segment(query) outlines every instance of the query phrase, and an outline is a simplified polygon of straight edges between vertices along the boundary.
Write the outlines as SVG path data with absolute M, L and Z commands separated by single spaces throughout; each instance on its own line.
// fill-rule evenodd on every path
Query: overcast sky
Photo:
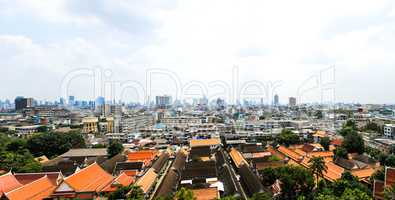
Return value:
M 206 96 L 214 97 L 218 90 L 207 86 L 217 80 L 232 86 L 232 68 L 238 67 L 239 86 L 249 82 L 258 81 L 264 84 L 273 83 L 281 83 L 273 93 L 279 93 L 281 101 L 285 103 L 289 96 L 299 96 L 298 88 L 310 88 L 308 93 L 304 94 L 303 101 L 315 101 L 333 99 L 323 94 L 330 89 L 329 96 L 333 95 L 337 102 L 394 103 L 395 95 L 393 88 L 395 84 L 395 9 L 394 1 L 369 0 L 295 1 L 276 1 L 182 0 L 157 1 L 145 0 L 102 0 L 92 1 L 70 0 L 0 0 L 0 98 L 12 99 L 20 95 L 50 100 L 56 99 L 62 95 L 61 86 L 64 78 L 81 68 L 89 70 L 94 67 L 103 69 L 106 82 L 119 82 L 134 81 L 146 87 L 146 70 L 153 69 L 167 70 L 176 74 L 180 87 L 186 87 L 191 81 L 198 82 L 208 88 Z M 89 99 L 96 97 L 92 76 L 80 76 L 72 79 L 66 92 L 80 99 Z M 162 94 L 173 94 L 176 86 L 165 74 L 152 77 L 151 95 Z M 132 90 L 121 97 L 134 102 L 138 92 Z

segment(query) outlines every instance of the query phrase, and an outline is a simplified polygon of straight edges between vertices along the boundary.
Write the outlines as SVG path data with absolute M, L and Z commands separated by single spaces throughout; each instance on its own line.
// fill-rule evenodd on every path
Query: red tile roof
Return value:
M 386 166 L 385 173 L 385 186 L 387 187 L 391 187 L 395 182 L 395 168 L 387 167 Z
M 50 196 L 56 187 L 50 179 L 46 176 L 45 176 L 41 178 L 28 184 L 6 193 L 6 197 L 10 200 L 42 200 L 42 199 L 50 197 Z
M 3 194 L 20 187 L 23 185 L 15 178 L 15 176 L 10 172 L 0 176 L 0 199 L 3 195 Z
M 380 200 L 384 199 L 384 187 L 385 189 L 384 182 L 382 182 L 384 181 L 374 180 L 373 189 L 373 193 L 374 199 L 380 199 Z

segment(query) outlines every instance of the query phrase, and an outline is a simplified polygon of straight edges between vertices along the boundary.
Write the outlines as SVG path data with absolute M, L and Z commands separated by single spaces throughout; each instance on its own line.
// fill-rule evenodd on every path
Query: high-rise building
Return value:
M 59 104 L 63 106 L 64 104 L 65 106 L 65 100 L 62 96 L 59 100 Z
M 166 95 L 162 96 L 156 96 L 156 102 L 155 102 L 157 107 L 160 108 L 166 108 L 170 107 L 171 103 L 171 97 Z
M 33 107 L 33 100 L 34 102 L 33 98 L 27 98 L 21 97 L 17 97 L 15 100 L 15 110 L 21 110 L 25 108 Z
M 278 106 L 279 104 L 279 98 L 278 94 L 275 94 L 274 97 L 274 101 L 273 102 L 274 106 Z
M 97 97 L 96 100 L 95 105 L 97 106 L 101 106 L 105 104 L 105 98 L 101 96 Z
M 73 106 L 75 102 L 75 97 L 73 96 L 69 96 L 68 100 L 68 104 L 69 106 Z
M 296 98 L 294 97 L 290 97 L 289 100 L 289 106 L 294 107 L 292 106 L 296 106 L 297 102 Z

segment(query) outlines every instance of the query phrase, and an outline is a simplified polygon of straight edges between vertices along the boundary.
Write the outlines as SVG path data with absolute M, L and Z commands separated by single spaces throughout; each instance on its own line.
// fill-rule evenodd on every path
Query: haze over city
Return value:
M 276 92 L 280 94 L 280 102 L 287 103 L 290 96 L 297 96 L 298 87 L 311 77 L 316 76 L 329 67 L 334 66 L 334 78 L 335 102 L 385 103 L 390 104 L 394 102 L 395 94 L 388 91 L 388 87 L 394 85 L 393 71 L 395 62 L 393 55 L 395 48 L 394 30 L 395 14 L 394 1 L 252 1 L 247 4 L 241 1 L 181 1 L 171 0 L 158 2 L 154 1 L 81 1 L 72 0 L 24 1 L 1 1 L 0 6 L 0 53 L 1 79 L 0 99 L 13 99 L 17 96 L 26 96 L 44 100 L 57 100 L 62 94 L 60 89 L 64 76 L 80 68 L 91 69 L 97 67 L 110 70 L 112 75 L 106 78 L 111 81 L 135 81 L 145 85 L 147 69 L 163 69 L 176 73 L 183 85 L 191 81 L 199 81 L 207 85 L 213 81 L 222 81 L 232 84 L 232 70 L 236 65 L 239 70 L 240 83 L 257 80 L 264 83 L 282 81 Z M 70 94 L 82 99 L 95 99 L 92 77 L 76 77 L 70 85 Z M 165 94 L 174 95 L 174 86 L 166 76 L 153 77 L 152 96 Z M 306 96 L 304 102 L 320 102 L 321 96 L 319 89 Z M 132 91 L 122 98 L 126 101 L 135 101 L 137 95 Z M 217 91 L 209 91 L 208 97 Z

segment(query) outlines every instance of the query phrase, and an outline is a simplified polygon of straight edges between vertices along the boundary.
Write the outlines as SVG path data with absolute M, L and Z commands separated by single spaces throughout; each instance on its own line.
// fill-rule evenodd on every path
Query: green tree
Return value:
M 15 152 L 23 152 L 26 148 L 26 140 L 17 138 L 12 139 L 6 146 L 6 150 L 5 148 L 6 151 Z
M 196 198 L 194 196 L 192 191 L 183 187 L 177 191 L 175 195 L 175 199 L 178 200 L 195 200 Z
M 144 193 L 142 189 L 138 186 L 137 185 L 133 185 L 129 187 L 131 188 L 128 194 L 127 195 L 127 200 L 143 200 L 144 198 Z
M 272 198 L 266 193 L 258 193 L 254 194 L 251 198 L 248 199 L 251 200 L 271 200 Z
M 334 151 L 335 158 L 339 158 L 337 157 L 341 158 L 348 159 L 348 154 L 347 150 L 343 147 L 339 146 L 341 147 L 337 147 Z
M 274 184 L 277 178 L 276 173 L 276 171 L 274 169 L 269 167 L 270 168 L 266 168 L 260 171 L 260 172 L 262 179 L 262 184 L 266 186 L 269 186 Z
M 284 145 L 288 146 L 293 144 L 297 144 L 300 143 L 300 139 L 299 136 L 290 130 L 286 129 L 283 129 L 281 133 L 278 135 L 276 139 L 278 143 Z
M 316 180 L 318 185 L 318 183 L 319 179 L 324 177 L 324 173 L 327 171 L 327 167 L 326 165 L 323 157 L 314 157 L 309 160 L 310 167 L 310 171 L 311 169 L 312 174 L 316 175 Z
M 6 170 L 7 171 L 11 170 L 14 172 L 22 173 L 26 172 L 39 172 L 41 169 L 41 164 L 34 160 L 34 158 L 27 149 L 22 150 L 24 151 L 13 152 L 3 151 L 0 152 L 0 169 Z
M 330 140 L 329 137 L 323 137 L 322 139 L 321 137 L 320 143 L 326 151 L 329 151 L 330 144 Z
M 118 141 L 111 141 L 108 147 L 107 148 L 107 153 L 109 158 L 111 158 L 115 156 L 116 155 L 117 155 L 123 151 L 123 149 L 124 149 L 122 144 Z
M 295 199 L 299 196 L 306 196 L 304 197 L 310 196 L 312 191 L 314 187 L 314 179 L 310 171 L 302 167 L 298 166 L 285 166 L 276 169 L 276 173 L 281 183 L 281 195 L 280 195 L 282 199 Z
M 361 189 L 356 188 L 354 189 L 350 188 L 346 188 L 345 192 L 344 192 L 340 198 L 342 200 L 370 200 L 372 199 L 366 192 L 359 190 Z
M 66 152 L 72 148 L 84 148 L 85 144 L 84 139 L 81 133 L 74 131 L 67 133 L 63 133 L 51 132 L 41 133 L 34 135 L 28 139 L 27 143 L 27 147 L 34 156 L 40 156 L 44 155 L 50 158 L 55 157 Z
M 351 132 L 345 136 L 342 146 L 346 149 L 348 153 L 357 153 L 362 154 L 364 151 L 364 142 L 362 137 L 355 131 Z
M 384 193 L 384 199 L 387 200 L 391 200 L 395 199 L 395 184 L 390 187 L 385 188 Z
M 395 167 L 395 155 L 391 154 L 387 156 L 385 160 L 385 166 Z
M 345 137 L 351 133 L 354 132 L 356 132 L 356 130 L 351 127 L 346 126 L 342 128 L 339 132 L 339 134 L 343 136 L 344 137 Z
M 323 119 L 323 114 L 321 110 L 319 110 L 315 112 L 314 116 L 318 119 Z

